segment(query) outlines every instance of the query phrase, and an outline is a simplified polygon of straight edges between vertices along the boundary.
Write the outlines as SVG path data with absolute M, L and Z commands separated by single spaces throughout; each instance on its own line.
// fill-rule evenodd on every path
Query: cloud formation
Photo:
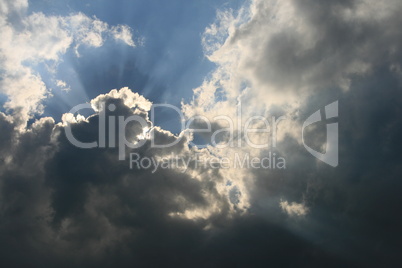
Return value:
M 55 73 L 58 65 L 63 59 L 63 55 L 71 48 L 75 48 L 75 53 L 79 56 L 79 46 L 100 47 L 109 38 L 122 41 L 130 46 L 135 46 L 130 28 L 125 25 L 110 26 L 95 17 L 91 18 L 82 13 L 72 14 L 66 17 L 58 16 L 48 16 L 41 13 L 27 14 L 28 4 L 27 0 L 17 1 L 2 1 L 0 13 L 0 29 L 3 38 L 0 43 L 1 73 L 1 79 L 0 83 L 1 93 L 6 95 L 8 100 L 4 106 L 15 114 L 15 119 L 21 127 L 25 127 L 26 122 L 35 114 L 41 114 L 43 110 L 42 100 L 51 95 L 51 90 L 44 82 L 38 69 L 39 64 L 45 64 L 49 74 Z
M 198 148 L 189 144 L 196 138 L 183 132 L 176 135 L 155 125 L 149 118 L 153 102 L 128 88 L 114 89 L 93 99 L 90 104 L 94 111 L 92 115 L 65 114 L 59 124 L 52 118 L 41 118 L 24 130 L 20 127 L 32 113 L 40 112 L 40 102 L 46 95 L 46 86 L 32 67 L 33 62 L 59 62 L 68 49 L 83 46 L 97 47 L 102 45 L 106 37 L 118 39 L 133 47 L 130 29 L 125 26 L 112 26 L 79 13 L 66 17 L 48 16 L 38 13 L 26 15 L 27 1 L 0 4 L 1 30 L 7 38 L 1 40 L 4 66 L 1 90 L 10 98 L 5 107 L 15 111 L 0 114 L 0 241 L 0 262 L 6 266 L 89 267 L 175 266 L 182 267 L 235 266 L 272 267 L 360 267 L 399 266 L 401 237 L 400 194 L 402 114 L 401 65 L 400 1 L 341 0 L 337 1 L 263 1 L 255 0 L 236 11 L 219 11 L 216 22 L 207 28 L 203 37 L 206 55 L 217 67 L 194 92 L 193 101 L 183 104 L 182 111 L 189 118 L 196 115 L 211 119 L 217 115 L 236 119 L 240 110 L 241 116 L 285 117 L 278 126 L 277 143 L 272 151 L 247 146 Z M 334 168 L 318 161 L 305 150 L 301 141 L 301 127 L 307 116 L 335 101 L 339 101 L 339 166 Z M 236 154 L 267 158 L 272 153 L 286 158 L 286 169 L 216 168 L 196 165 L 196 156 L 236 159 Z M 147 127 L 134 120 L 127 123 L 123 136 L 131 141 L 144 143 L 140 148 L 124 148 L 125 160 L 119 160 L 119 147 L 99 147 L 99 132 L 104 118 L 105 140 L 110 143 L 119 116 L 124 119 L 134 115 L 144 121 Z M 130 152 L 148 159 L 172 159 L 173 155 L 189 163 L 187 172 L 178 167 L 163 169 L 130 169 Z M 318 150 L 325 150 L 326 123 L 322 122 L 306 130 L 306 143 Z M 93 149 L 80 149 L 71 144 L 66 135 L 68 129 L 82 142 L 98 142 Z M 245 143 L 243 126 L 236 121 L 233 127 L 237 139 Z M 177 143 L 167 148 L 151 147 L 150 131 L 158 144 Z M 214 131 L 229 127 L 224 120 L 216 120 L 212 125 Z M 267 141 L 266 133 L 255 133 L 253 141 L 259 143 Z M 230 142 L 230 135 L 221 135 L 219 142 Z M 261 122 L 254 122 L 253 127 L 261 127 Z M 202 126 L 202 119 L 193 125 Z

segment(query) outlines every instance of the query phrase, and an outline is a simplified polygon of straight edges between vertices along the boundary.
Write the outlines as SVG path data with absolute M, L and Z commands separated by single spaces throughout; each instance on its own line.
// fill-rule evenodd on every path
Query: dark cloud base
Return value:
M 400 192 L 401 153 L 394 149 L 399 147 L 402 128 L 398 113 L 402 96 L 398 80 L 382 68 L 370 80 L 357 81 L 354 92 L 341 93 L 340 106 L 340 167 L 334 169 L 319 164 L 302 149 L 295 151 L 293 140 L 285 140 L 281 146 L 284 152 L 289 148 L 291 155 L 300 155 L 304 162 L 289 162 L 287 173 L 256 174 L 256 186 L 250 193 L 252 206 L 247 214 L 230 216 L 228 198 L 219 195 L 214 188 L 221 178 L 205 176 L 199 181 L 173 170 L 151 173 L 145 170 L 129 170 L 127 161 L 117 161 L 117 149 L 79 149 L 70 144 L 64 136 L 63 127 L 55 126 L 52 120 L 46 118 L 32 126 L 31 130 L 19 136 L 5 117 L 1 117 L 2 141 L 1 191 L 0 262 L 6 267 L 86 267 L 173 266 L 218 267 L 241 266 L 265 267 L 269 265 L 276 267 L 375 267 L 381 264 L 394 265 L 399 262 L 402 219 L 399 212 L 402 199 Z M 201 208 L 210 206 L 202 191 L 209 191 L 223 210 L 207 219 L 187 220 L 168 216 L 172 212 L 183 212 L 189 208 Z M 295 219 L 284 215 L 277 204 L 281 197 L 291 201 L 299 201 L 304 197 L 312 212 L 304 218 Z M 91 140 L 97 138 L 98 116 L 92 116 L 89 121 L 76 124 L 72 130 L 79 136 Z M 133 112 L 117 99 L 109 99 L 118 106 L 116 113 L 126 116 Z M 146 145 L 137 150 L 143 155 L 164 154 Z M 385 80 L 390 84 L 384 87 L 375 81 Z M 185 147 L 180 143 L 176 149 L 179 154 Z M 183 196 L 186 202 L 176 201 L 178 195 Z M 6 158 L 12 154 L 12 161 Z

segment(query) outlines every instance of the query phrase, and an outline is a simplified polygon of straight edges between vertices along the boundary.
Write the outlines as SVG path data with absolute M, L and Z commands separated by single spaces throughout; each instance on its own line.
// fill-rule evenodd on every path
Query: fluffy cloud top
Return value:
M 27 14 L 28 1 L 1 1 L 0 28 L 2 35 L 0 43 L 0 54 L 1 72 L 0 91 L 8 97 L 5 107 L 13 112 L 18 125 L 24 127 L 29 118 L 43 111 L 41 101 L 51 93 L 43 81 L 40 73 L 37 69 L 38 64 L 44 63 L 49 64 L 49 71 L 54 73 L 57 66 L 62 60 L 68 49 L 74 48 L 77 55 L 80 46 L 98 47 L 102 46 L 105 40 L 109 38 L 122 41 L 130 46 L 135 46 L 130 29 L 127 25 L 110 26 L 95 17 L 91 18 L 82 13 L 72 14 L 66 17 L 56 16 L 48 16 L 41 13 Z

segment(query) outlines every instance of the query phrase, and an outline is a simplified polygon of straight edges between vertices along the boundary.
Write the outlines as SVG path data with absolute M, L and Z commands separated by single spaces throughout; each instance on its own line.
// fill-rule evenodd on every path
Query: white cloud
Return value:
M 60 80 L 56 80 L 56 85 L 63 91 L 67 92 L 71 90 L 70 86 L 68 85 L 67 84 L 65 81 Z
M 123 41 L 125 43 L 130 46 L 135 47 L 135 44 L 132 39 L 132 33 L 130 27 L 129 27 L 125 25 L 120 25 L 112 27 L 112 33 L 115 39 Z
M 217 115 L 225 115 L 235 119 L 241 99 L 243 118 L 249 118 L 255 114 L 271 118 L 271 111 L 280 109 L 287 119 L 281 122 L 280 130 L 277 137 L 277 142 L 283 141 L 288 135 L 301 143 L 300 113 L 314 94 L 330 90 L 348 92 L 351 87 L 352 79 L 357 77 L 364 78 L 381 65 L 396 66 L 393 62 L 402 54 L 399 43 L 402 37 L 398 13 L 402 6 L 400 1 L 385 2 L 380 0 L 374 4 L 370 1 L 323 2 L 317 5 L 310 3 L 303 5 L 298 1 L 290 0 L 276 1 L 253 0 L 238 11 L 228 10 L 218 12 L 217 21 L 206 28 L 202 39 L 206 57 L 218 67 L 205 79 L 202 85 L 194 90 L 194 97 L 192 101 L 183 105 L 183 111 L 186 116 L 202 115 L 212 120 Z M 216 97 L 224 95 L 224 100 Z
M 91 105 L 95 111 L 99 111 L 101 103 L 104 103 L 108 98 L 122 99 L 124 103 L 127 107 L 134 108 L 138 108 L 146 112 L 150 111 L 152 104 L 152 102 L 151 102 L 142 96 L 135 92 L 131 91 L 128 87 L 125 87 L 119 90 L 115 89 L 114 89 L 110 91 L 110 92 L 106 94 L 102 94 L 91 100 Z
M 51 63 L 56 69 L 66 51 L 74 46 L 77 55 L 80 46 L 98 47 L 103 45 L 104 41 L 109 38 L 122 41 L 129 46 L 135 46 L 129 26 L 121 25 L 111 27 L 106 23 L 95 18 L 91 18 L 82 13 L 72 14 L 68 16 L 49 16 L 39 13 L 27 14 L 28 1 L 18 1 L 6 2 L 2 1 L 0 5 L 0 29 L 2 36 L 0 43 L 0 55 L 1 71 L 0 92 L 7 95 L 8 101 L 4 106 L 14 111 L 15 119 L 20 128 L 24 128 L 27 121 L 33 114 L 43 112 L 41 101 L 49 95 L 50 91 L 43 81 L 41 75 L 35 68 L 40 63 Z M 51 71 L 53 76 L 55 71 Z
M 290 216 L 306 216 L 309 210 L 304 204 L 295 203 L 295 202 L 290 203 L 287 201 L 281 201 L 280 204 L 281 209 L 285 212 Z
M 203 84 L 194 90 L 194 99 L 182 106 L 183 113 L 188 117 L 199 115 L 206 116 L 212 123 L 215 116 L 224 115 L 236 120 L 239 107 L 244 121 L 252 116 L 259 115 L 269 119 L 278 110 L 287 118 L 280 123 L 276 138 L 277 144 L 290 137 L 301 144 L 300 111 L 306 108 L 306 104 L 314 94 L 330 89 L 337 89 L 344 92 L 349 92 L 353 77 L 363 77 L 373 71 L 374 66 L 380 65 L 388 59 L 383 57 L 389 53 L 400 55 L 399 43 L 401 36 L 398 23 L 394 18 L 400 8 L 400 3 L 392 2 L 393 9 L 386 2 L 379 2 L 373 6 L 369 4 L 373 1 L 358 1 L 354 4 L 325 2 L 316 5 L 309 2 L 305 5 L 293 0 L 275 1 L 254 0 L 237 11 L 230 10 L 218 11 L 217 21 L 206 28 L 202 40 L 206 57 L 218 67 L 204 80 Z M 254 179 L 258 181 L 258 175 L 248 172 L 226 170 L 224 174 L 233 180 L 235 185 L 240 188 L 245 205 L 251 197 L 246 191 L 252 192 Z M 263 151 L 245 147 L 241 148 L 211 149 L 216 155 L 229 156 L 246 153 L 258 157 Z M 280 205 L 289 215 L 305 215 L 308 209 L 301 204 L 284 202 Z M 286 159 L 293 159 L 295 147 L 289 152 L 284 148 L 276 148 L 280 152 L 287 153 Z M 266 133 L 256 137 L 257 142 L 266 140 Z M 236 131 L 244 127 L 233 120 Z M 377 10 L 381 11 L 376 16 L 372 16 Z M 378 43 L 373 40 L 388 40 Z

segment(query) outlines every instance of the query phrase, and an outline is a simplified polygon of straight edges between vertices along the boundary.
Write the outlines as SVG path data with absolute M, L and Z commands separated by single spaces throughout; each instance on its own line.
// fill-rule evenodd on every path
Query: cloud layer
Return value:
M 28 0 L 11 1 L 1 2 L 0 19 L 0 29 L 3 38 L 0 43 L 1 73 L 1 79 L 0 83 L 1 92 L 7 96 L 8 100 L 4 106 L 13 112 L 23 128 L 30 117 L 43 111 L 42 100 L 51 94 L 51 90 L 44 82 L 38 69 L 39 64 L 45 64 L 49 75 L 54 74 L 68 49 L 74 48 L 79 57 L 79 46 L 101 47 L 107 38 L 119 40 L 130 46 L 135 46 L 130 29 L 127 25 L 110 26 L 95 17 L 91 18 L 82 13 L 72 14 L 66 17 L 56 16 L 47 16 L 42 13 L 27 14 Z M 60 83 L 55 81 L 56 85 L 66 89 L 65 82 Z
M 188 267 L 228 266 L 279 267 L 361 267 L 396 266 L 401 262 L 399 254 L 401 237 L 400 194 L 402 114 L 401 65 L 400 1 L 375 2 L 366 0 L 312 1 L 263 1 L 255 0 L 238 10 L 219 11 L 216 22 L 205 29 L 203 41 L 207 58 L 217 67 L 194 92 L 193 101 L 183 104 L 182 111 L 189 118 L 196 115 L 211 119 L 217 115 L 236 119 L 239 112 L 244 116 L 284 117 L 278 128 L 277 143 L 272 151 L 242 146 L 221 148 L 212 146 L 200 149 L 189 144 L 196 138 L 183 132 L 176 135 L 157 126 L 150 119 L 152 102 L 129 88 L 115 89 L 92 100 L 93 115 L 65 114 L 59 124 L 52 118 L 41 118 L 29 126 L 24 125 L 32 114 L 40 112 L 40 103 L 49 91 L 32 66 L 42 62 L 58 64 L 67 50 L 81 46 L 100 47 L 106 38 L 118 39 L 130 46 L 135 46 L 128 26 L 112 26 L 80 13 L 66 17 L 46 16 L 40 13 L 26 15 L 27 1 L 0 4 L 0 28 L 5 38 L 0 41 L 2 68 L 0 90 L 10 98 L 5 106 L 8 110 L 0 115 L 0 261 L 5 266 L 93 267 L 171 266 Z M 335 101 L 339 102 L 339 165 L 336 169 L 317 160 L 306 151 L 301 141 L 301 127 L 310 114 Z M 71 144 L 66 135 L 68 128 L 82 142 L 99 141 L 99 131 L 105 118 L 106 141 L 110 142 L 111 131 L 117 127 L 111 118 L 128 118 L 134 115 L 144 120 L 146 127 L 134 121 L 127 124 L 125 138 L 144 143 L 140 148 L 125 148 L 126 161 L 119 161 L 119 148 L 80 149 Z M 195 156 L 235 158 L 235 154 L 266 157 L 272 152 L 286 159 L 286 169 L 226 168 L 196 167 Z M 130 152 L 151 159 L 179 157 L 189 162 L 189 169 L 130 169 L 129 159 Z M 326 126 L 324 122 L 307 130 L 306 143 L 318 150 L 325 149 Z M 179 141 L 169 148 L 152 148 L 148 132 L 161 144 Z M 236 139 L 245 142 L 242 125 L 235 122 Z M 224 120 L 216 120 L 211 127 L 216 130 L 229 127 Z M 252 139 L 259 143 L 266 141 L 266 134 L 256 133 Z M 230 135 L 221 135 L 220 142 L 230 142 Z M 202 120 L 193 124 L 202 127 Z

